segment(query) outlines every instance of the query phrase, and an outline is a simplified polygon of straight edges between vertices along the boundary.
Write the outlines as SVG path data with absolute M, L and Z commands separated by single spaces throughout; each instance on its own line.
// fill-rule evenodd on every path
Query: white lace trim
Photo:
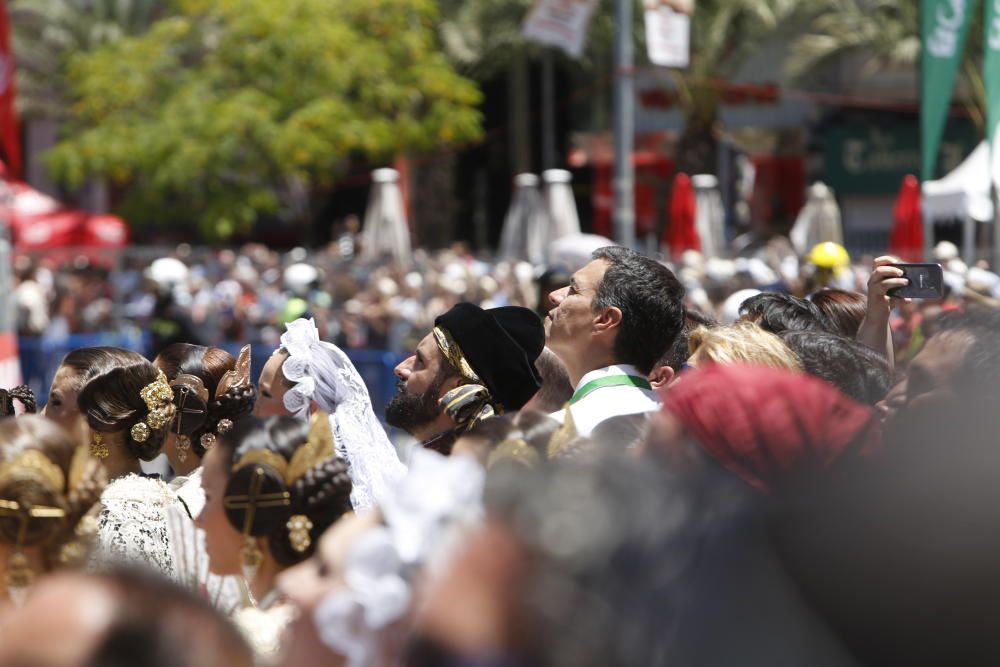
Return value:
M 301 418 L 307 418 L 310 405 L 313 401 L 324 411 L 330 414 L 331 425 L 339 452 L 347 462 L 353 487 L 351 501 L 355 510 L 367 509 L 377 504 L 388 488 L 405 474 L 405 470 L 374 411 L 366 385 L 347 355 L 335 345 L 321 341 L 313 320 L 298 319 L 290 323 L 281 338 L 281 346 L 290 355 L 281 368 L 283 375 L 295 384 L 285 395 L 283 401 L 286 408 Z

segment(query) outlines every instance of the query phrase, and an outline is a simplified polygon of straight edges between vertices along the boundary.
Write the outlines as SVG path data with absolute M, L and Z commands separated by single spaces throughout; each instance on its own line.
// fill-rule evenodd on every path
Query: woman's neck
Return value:
M 264 554 L 263 560 L 252 582 L 250 582 L 250 592 L 258 605 L 262 604 L 264 600 L 275 588 L 277 576 L 283 569 L 266 550 L 266 545 L 261 547 Z
M 173 471 L 176 476 L 189 476 L 202 465 L 201 458 L 190 452 L 185 461 L 181 462 L 175 457 L 168 457 L 168 461 Z
M 124 444 L 124 439 L 121 434 L 104 434 L 104 441 L 108 448 L 108 456 L 102 460 L 108 475 L 109 481 L 123 477 L 129 474 L 141 474 L 141 468 L 138 459 L 130 454 Z

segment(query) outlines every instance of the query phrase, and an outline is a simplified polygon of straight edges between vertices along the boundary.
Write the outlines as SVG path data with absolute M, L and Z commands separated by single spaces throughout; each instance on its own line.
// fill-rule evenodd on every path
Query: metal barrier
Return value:
M 41 337 L 18 337 L 18 346 L 22 375 L 26 384 L 30 386 L 38 398 L 39 405 L 46 403 L 50 383 L 63 357 L 70 351 L 81 347 L 104 346 L 116 346 L 134 350 L 148 357 L 150 353 L 150 341 L 149 336 L 137 331 L 74 334 L 60 339 Z M 368 388 L 375 411 L 381 418 L 383 406 L 394 396 L 396 379 L 393 370 L 403 357 L 393 353 L 380 350 L 358 349 L 345 351 L 355 365 Z M 255 344 L 252 349 L 253 353 L 251 374 L 254 382 L 258 381 L 262 368 L 275 349 L 272 345 Z M 219 346 L 236 356 L 241 348 L 241 344 L 227 343 Z

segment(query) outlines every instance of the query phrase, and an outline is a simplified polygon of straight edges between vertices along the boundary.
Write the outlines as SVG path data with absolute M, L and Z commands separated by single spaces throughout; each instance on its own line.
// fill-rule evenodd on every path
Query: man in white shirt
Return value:
M 684 318 L 683 300 L 684 288 L 671 271 L 661 264 L 634 251 L 620 247 L 605 247 L 594 252 L 592 261 L 574 274 L 569 286 L 551 293 L 549 297 L 554 306 L 545 319 L 547 345 L 566 366 L 574 392 L 566 408 L 551 415 L 562 423 L 569 409 L 577 434 L 587 437 L 598 424 L 612 417 L 659 410 L 659 398 L 646 377 L 682 329 Z

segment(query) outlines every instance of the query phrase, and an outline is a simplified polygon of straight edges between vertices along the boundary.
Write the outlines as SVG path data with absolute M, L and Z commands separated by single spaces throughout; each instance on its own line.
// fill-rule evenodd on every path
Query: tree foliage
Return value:
M 65 74 L 66 59 L 71 55 L 89 51 L 127 36 L 138 34 L 146 30 L 163 4 L 163 0 L 15 0 L 8 4 L 12 20 L 18 81 L 18 102 L 22 115 L 29 118 L 65 119 L 68 114 L 68 87 Z
M 137 220 L 157 211 L 164 220 L 197 219 L 206 235 L 224 237 L 254 222 L 264 213 L 295 220 L 308 219 L 312 193 L 331 185 L 353 155 L 380 162 L 404 151 L 419 151 L 476 138 L 480 132 L 478 87 L 456 73 L 438 48 L 435 26 L 437 12 L 434 0 L 177 0 L 177 11 L 155 22 L 146 33 L 118 41 L 70 60 L 69 75 L 74 96 L 74 126 L 48 158 L 56 176 L 74 186 L 95 175 L 129 187 L 123 212 Z
M 861 75 L 871 75 L 885 71 L 905 69 L 913 71 L 919 67 L 921 48 L 919 3 L 894 0 L 814 0 L 814 16 L 808 31 L 795 42 L 786 68 L 793 77 L 803 79 L 818 69 L 846 57 L 856 57 L 863 63 Z M 982 50 L 982 12 L 975 12 L 958 79 L 961 103 L 981 130 L 985 123 L 986 94 L 981 72 Z

